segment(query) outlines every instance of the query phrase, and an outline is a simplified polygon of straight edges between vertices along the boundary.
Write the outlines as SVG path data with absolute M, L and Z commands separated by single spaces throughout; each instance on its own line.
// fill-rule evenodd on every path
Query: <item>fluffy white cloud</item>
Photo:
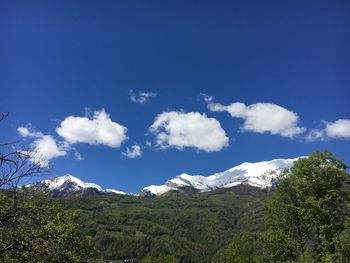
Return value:
M 292 138 L 303 133 L 306 129 L 298 126 L 299 118 L 297 114 L 278 105 L 270 103 L 259 103 L 248 105 L 248 106 L 243 103 L 237 102 L 231 104 L 227 106 L 217 103 L 212 102 L 213 98 L 208 96 L 204 99 L 208 104 L 209 111 L 220 112 L 226 111 L 233 117 L 242 118 L 244 122 L 242 129 L 244 131 L 250 131 L 260 133 L 268 132 L 275 135 L 277 134 L 284 137 Z
M 66 155 L 71 150 L 77 160 L 82 160 L 83 158 L 80 154 L 71 144 L 79 143 L 100 144 L 106 145 L 112 147 L 119 147 L 123 141 L 127 139 L 126 133 L 128 129 L 119 124 L 112 121 L 107 113 L 103 109 L 100 111 L 94 111 L 92 118 L 84 117 L 79 117 L 69 116 L 61 122 L 60 126 L 56 128 L 56 132 L 65 140 L 56 140 L 53 136 L 44 134 L 40 132 L 35 131 L 31 125 L 23 126 L 19 127 L 17 130 L 20 135 L 25 138 L 31 138 L 35 140 L 30 145 L 30 151 L 34 153 L 32 159 L 33 162 L 37 162 L 42 166 L 47 167 L 50 160 L 57 157 Z
M 61 122 L 59 127 L 56 128 L 56 132 L 65 140 L 70 144 L 83 143 L 87 143 L 92 145 L 96 145 L 100 144 L 115 148 L 119 147 L 127 138 L 127 128 L 117 123 L 112 121 L 109 115 L 103 109 L 99 111 L 94 111 L 92 118 L 86 117 L 82 117 L 70 116 L 66 118 Z
M 330 138 L 337 138 L 350 139 L 350 120 L 348 119 L 340 119 L 334 122 L 329 122 L 323 121 L 324 128 L 322 129 L 314 129 L 310 131 L 306 138 L 307 140 L 311 141 L 320 140 L 324 140 Z
M 140 157 L 142 154 L 141 147 L 138 145 L 133 145 L 131 148 L 131 149 L 127 147 L 125 152 L 122 153 L 122 155 L 127 157 L 129 158 L 133 158 Z
M 31 137 L 36 138 L 30 145 L 30 151 L 26 152 L 31 156 L 32 161 L 37 163 L 43 167 L 48 167 L 50 160 L 57 157 L 66 155 L 71 148 L 66 142 L 58 142 L 50 135 L 44 135 L 43 133 L 35 131 L 29 124 L 28 128 L 23 126 L 18 128 L 17 130 L 20 135 L 25 138 Z
M 55 140 L 51 135 L 43 135 L 43 136 L 35 140 L 31 145 L 36 157 L 36 162 L 39 162 L 41 166 L 47 167 L 50 160 L 57 157 L 66 155 L 67 154 L 67 150 L 69 150 L 69 146 L 62 142 L 58 143 Z
M 343 138 L 350 139 L 350 120 L 348 119 L 340 119 L 332 123 L 331 122 L 326 124 L 326 133 L 328 137 L 335 138 Z
M 163 148 L 174 147 L 178 149 L 182 149 L 186 147 L 193 147 L 208 152 L 215 151 L 219 151 L 229 144 L 229 140 L 219 122 L 213 118 L 209 118 L 204 114 L 196 112 L 183 113 L 185 112 L 170 111 L 172 112 L 165 112 L 158 115 L 149 130 L 152 133 L 156 136 L 156 142 L 158 147 Z
M 131 101 L 136 103 L 143 104 L 144 104 L 153 97 L 156 97 L 157 94 L 156 93 L 148 92 L 140 92 L 136 93 L 132 90 L 129 90 L 129 97 Z

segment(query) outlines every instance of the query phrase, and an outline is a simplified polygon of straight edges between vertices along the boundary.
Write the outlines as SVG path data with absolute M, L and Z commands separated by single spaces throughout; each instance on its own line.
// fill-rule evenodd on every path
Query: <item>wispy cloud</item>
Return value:
M 157 94 L 152 92 L 134 92 L 133 90 L 129 90 L 129 97 L 131 101 L 137 103 L 141 104 L 145 104 L 147 102 L 152 98 L 157 96 Z
M 206 103 L 210 103 L 214 101 L 215 97 L 208 95 L 204 93 L 200 93 L 199 97 L 198 97 L 200 102 L 201 101 L 202 101 Z
M 132 158 L 136 158 L 139 157 L 143 154 L 142 153 L 140 145 L 134 144 L 136 145 L 131 146 L 131 149 L 127 147 L 125 152 L 122 152 L 122 155 L 126 157 L 134 159 Z
M 26 125 L 28 126 L 22 126 L 17 128 L 18 133 L 24 138 L 29 137 L 39 138 L 43 136 L 43 133 L 35 131 L 31 124 Z

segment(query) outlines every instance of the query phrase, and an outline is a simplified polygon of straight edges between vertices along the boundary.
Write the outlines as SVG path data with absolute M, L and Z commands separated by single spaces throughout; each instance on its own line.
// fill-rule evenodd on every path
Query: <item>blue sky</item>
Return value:
M 10 115 L 1 125 L 0 134 L 2 140 L 21 139 L 24 146 L 36 147 L 46 154 L 54 175 L 73 174 L 81 179 L 119 190 L 137 192 L 144 186 L 161 183 L 183 172 L 205 175 L 224 170 L 246 161 L 257 161 L 306 155 L 315 150 L 330 150 L 338 157 L 350 164 L 350 47 L 350 3 L 346 1 L 55 1 L 0 1 L 0 110 Z M 127 146 L 131 155 L 125 156 Z M 132 152 L 134 145 L 140 152 Z M 143 94 L 144 101 L 138 101 Z

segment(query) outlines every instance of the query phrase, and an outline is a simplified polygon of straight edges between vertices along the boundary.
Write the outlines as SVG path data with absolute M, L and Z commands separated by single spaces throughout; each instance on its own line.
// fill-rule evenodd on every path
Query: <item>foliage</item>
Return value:
M 262 262 L 260 257 L 261 253 L 261 249 L 257 235 L 245 232 L 236 234 L 227 248 L 216 255 L 215 256 L 212 261 L 214 263 L 228 262 L 243 263 L 255 263 Z
M 70 209 L 82 208 L 86 232 L 90 235 L 95 247 L 100 251 L 100 260 L 108 261 L 130 259 L 136 258 L 145 262 L 200 262 L 210 262 L 214 254 L 222 248 L 227 246 L 233 236 L 241 230 L 254 231 L 263 230 L 262 202 L 270 194 L 259 189 L 247 186 L 239 186 L 232 189 L 223 189 L 205 193 L 182 193 L 172 192 L 156 198 L 150 199 L 132 196 L 107 195 L 84 197 L 78 197 L 63 199 L 65 206 Z M 164 261 L 163 258 L 171 259 L 173 261 Z
M 14 150 L 14 144 L 0 144 L 0 262 L 86 262 L 92 254 L 93 250 L 89 244 L 88 240 L 80 231 L 78 220 L 80 214 L 76 211 L 64 210 L 62 206 L 58 200 L 54 201 L 49 198 L 47 193 L 42 190 L 42 189 L 19 187 L 27 178 L 40 175 L 45 169 L 35 160 L 38 160 L 33 152 L 26 150 Z M 6 115 L 0 113 L 0 123 Z
M 348 175 L 345 171 L 346 167 L 342 161 L 338 160 L 329 152 L 315 152 L 309 157 L 299 159 L 288 173 L 288 176 L 283 176 L 272 196 L 267 201 L 265 205 L 265 223 L 267 229 L 259 234 L 258 244 L 253 242 L 250 247 L 246 239 L 239 235 L 234 246 L 235 241 L 221 253 L 235 257 L 234 262 L 247 254 L 247 251 L 261 249 L 262 257 L 254 257 L 251 262 L 261 260 L 265 262 L 350 262 L 350 233 L 346 223 L 349 216 L 347 205 L 349 193 L 344 192 L 344 181 Z M 228 259 L 221 262 L 232 262 Z M 243 242 L 241 245 L 236 242 Z
M 47 195 L 39 191 L 34 191 L 30 189 L 23 189 L 14 196 L 6 191 L 0 191 L 0 214 L 8 214 L 7 209 L 16 209 L 16 217 L 13 217 L 6 221 L 1 221 L 0 232 L 0 258 L 2 262 L 85 262 L 91 256 L 93 251 L 88 244 L 88 239 L 79 233 L 77 220 L 79 215 L 77 211 L 64 210 L 58 201 L 53 201 L 48 199 Z M 13 206 L 15 201 L 16 207 Z
M 269 229 L 262 234 L 260 239 L 264 258 L 266 262 L 288 262 L 292 259 L 297 258 L 298 253 L 297 244 L 296 240 L 290 237 L 289 235 L 285 234 L 283 230 L 279 229 Z
M 317 152 L 306 158 L 302 158 L 297 161 L 291 170 L 289 176 L 283 180 L 271 198 L 266 205 L 267 213 L 266 223 L 273 236 L 280 236 L 279 243 L 283 242 L 290 244 L 284 248 L 285 253 L 276 258 L 281 261 L 290 260 L 297 260 L 299 256 L 298 254 L 302 254 L 306 251 L 311 253 L 320 262 L 325 260 L 335 253 L 335 238 L 345 227 L 345 223 L 348 212 L 346 204 L 346 197 L 342 189 L 342 185 L 347 175 L 344 170 L 345 166 L 343 162 L 335 159 L 331 153 L 327 152 L 322 153 Z M 274 255 L 284 249 L 273 247 L 271 240 L 267 239 L 265 243 L 267 253 Z M 291 254 L 292 250 L 293 251 L 292 246 L 298 250 Z M 281 237 L 285 234 L 285 238 Z

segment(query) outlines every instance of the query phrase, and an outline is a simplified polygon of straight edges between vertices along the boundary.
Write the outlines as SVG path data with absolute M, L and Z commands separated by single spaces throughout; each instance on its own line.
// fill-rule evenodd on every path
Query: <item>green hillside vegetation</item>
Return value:
M 107 195 L 63 199 L 64 206 L 70 209 L 81 209 L 84 218 L 86 234 L 92 237 L 92 241 L 98 252 L 98 262 L 108 262 L 116 260 L 134 259 L 138 262 L 240 262 L 350 262 L 350 224 L 348 207 L 349 201 L 349 185 L 344 163 L 334 158 L 332 154 L 316 152 L 308 158 L 299 160 L 290 171 L 284 171 L 289 175 L 279 180 L 279 185 L 272 193 L 245 185 L 205 193 L 183 192 L 171 192 L 153 199 L 131 196 Z
M 172 192 L 154 199 L 145 199 L 141 197 L 110 195 L 70 198 L 62 200 L 66 207 L 72 209 L 82 209 L 86 227 L 87 234 L 91 236 L 96 249 L 100 252 L 100 260 L 135 259 L 143 259 L 143 262 L 211 262 L 212 257 L 221 249 L 227 246 L 235 234 L 241 231 L 255 232 L 263 230 L 263 214 L 262 203 L 269 194 L 259 189 L 247 186 L 240 186 L 235 188 L 204 193 L 184 193 Z

